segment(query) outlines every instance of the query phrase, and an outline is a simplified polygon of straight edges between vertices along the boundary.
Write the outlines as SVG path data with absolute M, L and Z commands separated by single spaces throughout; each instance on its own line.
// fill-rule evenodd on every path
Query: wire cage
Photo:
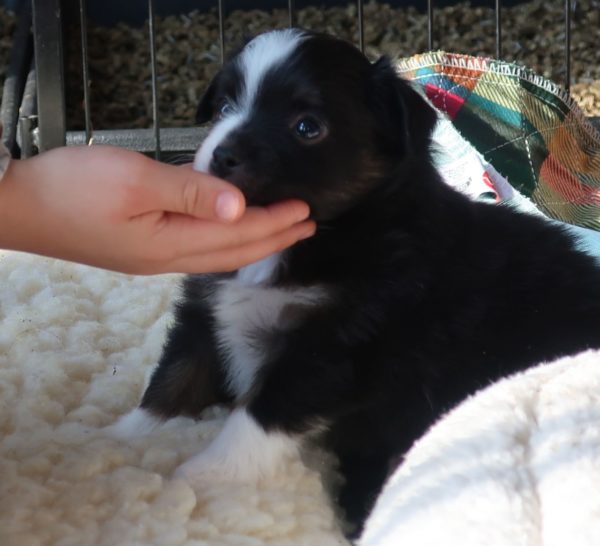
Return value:
M 152 127 L 138 128 L 94 130 L 90 100 L 90 82 L 87 9 L 86 0 L 32 0 L 22 4 L 10 65 L 3 92 L 1 117 L 5 130 L 3 138 L 14 155 L 24 157 L 62 145 L 111 144 L 138 150 L 164 160 L 171 156 L 195 150 L 206 134 L 206 129 L 195 127 L 166 127 L 161 124 L 156 52 L 155 0 L 144 0 L 148 27 L 148 44 L 152 101 Z M 66 123 L 65 60 L 64 35 L 68 17 L 78 19 L 84 130 L 69 130 Z M 561 82 L 568 91 L 571 83 L 572 25 L 573 0 L 564 0 L 564 47 L 563 59 L 565 79 Z M 433 49 L 436 26 L 436 7 L 433 0 L 414 0 L 427 16 L 427 49 Z M 502 0 L 494 0 L 495 57 L 499 59 L 503 58 Z M 220 63 L 225 57 L 225 0 L 215 0 L 218 16 Z M 357 44 L 363 51 L 365 47 L 365 19 L 364 0 L 355 0 L 358 35 Z M 280 0 L 287 10 L 287 24 L 292 27 L 296 23 L 297 11 L 295 0 Z M 598 125 L 599 117 L 593 120 Z

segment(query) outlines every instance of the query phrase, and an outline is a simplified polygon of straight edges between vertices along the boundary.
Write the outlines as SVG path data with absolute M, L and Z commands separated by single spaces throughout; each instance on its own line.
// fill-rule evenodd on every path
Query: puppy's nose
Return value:
M 236 168 L 240 166 L 241 162 L 235 151 L 232 147 L 224 145 L 219 145 L 213 152 L 213 156 L 210 165 L 210 171 L 216 175 L 222 177 L 232 173 Z

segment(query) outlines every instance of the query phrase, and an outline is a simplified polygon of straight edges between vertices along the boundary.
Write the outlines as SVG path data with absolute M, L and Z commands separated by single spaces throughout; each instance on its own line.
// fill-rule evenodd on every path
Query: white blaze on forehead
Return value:
M 261 83 L 268 71 L 274 67 L 283 63 L 294 51 L 306 35 L 296 29 L 283 29 L 260 35 L 252 40 L 243 50 L 237 60 L 237 65 L 243 75 L 244 81 L 244 91 L 239 107 L 248 112 L 252 106 Z
M 268 71 L 274 67 L 283 63 L 293 52 L 306 35 L 297 29 L 283 29 L 260 35 L 247 44 L 235 61 L 243 79 L 242 93 L 232 105 L 233 111 L 216 124 L 195 155 L 194 164 L 194 169 L 198 171 L 207 172 L 215 149 L 228 135 L 247 120 L 251 111 L 261 83 Z

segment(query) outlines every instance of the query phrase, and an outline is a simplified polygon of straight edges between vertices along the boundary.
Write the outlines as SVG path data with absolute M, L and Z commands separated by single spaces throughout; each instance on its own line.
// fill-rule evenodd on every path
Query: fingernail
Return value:
M 240 208 L 240 200 L 238 196 L 232 192 L 224 191 L 219 194 L 217 198 L 215 207 L 218 218 L 229 221 L 235 219 L 238 215 Z

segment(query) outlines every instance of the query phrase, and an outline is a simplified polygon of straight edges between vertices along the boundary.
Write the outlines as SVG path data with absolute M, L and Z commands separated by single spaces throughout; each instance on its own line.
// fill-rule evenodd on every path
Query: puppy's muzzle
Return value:
M 236 175 L 239 175 L 242 168 L 242 162 L 237 152 L 230 145 L 220 145 L 215 148 L 209 167 L 211 173 L 221 178 L 236 178 Z

